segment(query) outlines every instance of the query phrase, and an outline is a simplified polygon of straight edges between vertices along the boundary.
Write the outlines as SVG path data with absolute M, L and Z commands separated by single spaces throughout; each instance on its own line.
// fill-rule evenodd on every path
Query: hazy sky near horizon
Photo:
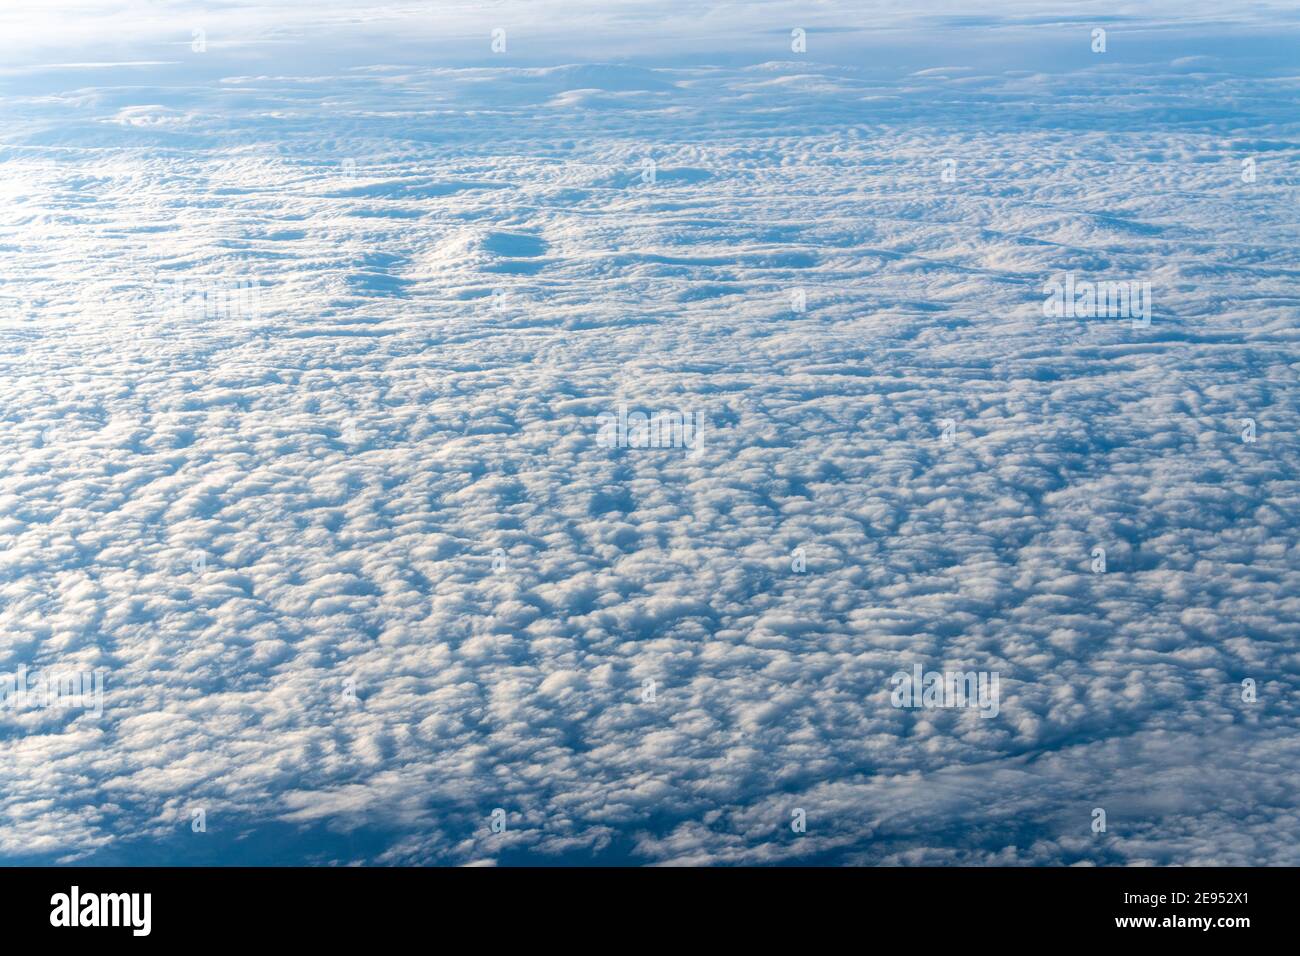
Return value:
M 1137 2 L 1009 0 L 979 7 L 957 0 L 804 3 L 769 0 L 720 4 L 665 3 L 660 0 L 539 0 L 487 3 L 362 3 L 338 0 L 160 2 L 156 0 L 57 0 L 37 6 L 11 4 L 0 8 L 0 47 L 6 72 L 51 68 L 51 64 L 178 61 L 196 68 L 213 60 L 305 66 L 311 63 L 370 65 L 375 55 L 458 66 L 493 63 L 486 38 L 494 27 L 507 29 L 512 63 L 534 65 L 612 60 L 648 60 L 658 67 L 688 61 L 734 62 L 780 48 L 794 25 L 814 32 L 810 58 L 865 67 L 901 65 L 909 60 L 934 60 L 948 50 L 966 57 L 1035 69 L 1082 67 L 1088 58 L 1071 40 L 1080 25 L 1105 25 L 1111 30 L 1110 62 L 1157 62 L 1170 42 L 1197 47 L 1183 53 L 1239 56 L 1245 68 L 1292 68 L 1286 44 L 1300 26 L 1300 12 L 1287 2 L 1220 3 Z M 188 57 L 194 29 L 206 32 L 208 61 Z

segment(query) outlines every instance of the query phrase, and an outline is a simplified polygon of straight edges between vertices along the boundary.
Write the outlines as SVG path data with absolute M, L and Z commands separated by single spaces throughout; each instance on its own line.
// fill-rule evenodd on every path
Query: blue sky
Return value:
M 1296 864 L 1298 860 L 1297 336 L 1298 16 L 1287 4 L 817 3 L 381 4 L 59 3 L 0 15 L 0 680 L 0 862 L 149 864 Z M 998 710 L 894 705 L 892 674 L 997 673 Z M 1048 286 L 1140 289 L 1145 314 L 1047 313 Z M 103 708 L 18 696 L 19 674 L 103 674 Z M 702 422 L 653 448 L 597 438 L 619 411 Z

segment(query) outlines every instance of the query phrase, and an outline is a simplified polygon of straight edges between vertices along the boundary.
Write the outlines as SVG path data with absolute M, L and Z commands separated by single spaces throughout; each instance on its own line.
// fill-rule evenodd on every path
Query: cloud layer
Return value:
M 0 673 L 105 670 L 106 711 L 35 707 L 0 711 L 0 858 L 10 861 L 504 863 L 1295 863 L 1300 602 L 1297 364 L 1297 73 L 1272 67 L 1266 43 L 1217 61 L 1202 42 L 1091 55 L 1091 6 L 1077 20 L 1040 29 L 1079 46 L 1081 65 L 1047 71 L 1014 52 L 878 67 L 794 52 L 785 29 L 761 57 L 746 35 L 732 61 L 603 62 L 599 54 L 542 64 L 397 62 L 380 48 L 332 73 L 279 69 L 278 52 L 247 53 L 252 68 L 184 82 L 173 66 L 87 66 L 15 73 L 4 80 L 0 302 Z M 889 676 L 912 667 L 1000 673 L 1000 714 L 892 707 Z M 1043 284 L 1064 275 L 1151 283 L 1153 320 L 1045 318 Z M 703 449 L 602 447 L 598 421 L 621 406 L 704 415 Z M 938 43 L 976 44 L 1008 24 L 948 22 L 939 8 L 923 21 Z M 1095 807 L 1107 809 L 1107 833 L 1090 831 Z

